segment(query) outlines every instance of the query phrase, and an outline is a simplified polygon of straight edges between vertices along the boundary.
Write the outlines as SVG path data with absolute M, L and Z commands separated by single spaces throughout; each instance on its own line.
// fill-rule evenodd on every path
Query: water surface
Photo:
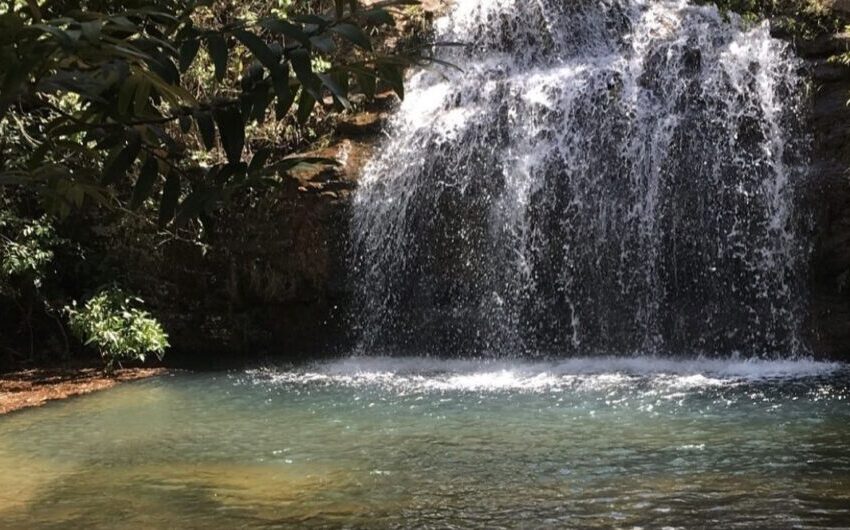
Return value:
M 813 528 L 850 526 L 850 373 L 845 365 L 800 361 L 689 360 L 593 358 L 548 362 L 456 361 L 357 358 L 293 368 L 274 368 L 220 374 L 180 374 L 121 386 L 116 389 L 0 418 L 0 528 L 124 528 L 347 527 L 358 528 L 431 527 L 713 527 Z

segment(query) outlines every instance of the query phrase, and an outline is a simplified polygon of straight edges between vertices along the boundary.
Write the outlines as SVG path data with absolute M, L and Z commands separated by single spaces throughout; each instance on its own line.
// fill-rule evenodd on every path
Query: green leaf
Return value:
M 404 90 L 404 82 L 401 68 L 398 65 L 385 63 L 378 66 L 378 71 L 381 78 L 390 85 L 390 86 L 402 101 L 405 95 Z
M 120 115 L 125 116 L 129 115 L 130 107 L 139 84 L 140 78 L 139 76 L 133 75 L 126 79 L 119 90 L 117 106 L 118 112 Z
M 245 131 L 243 118 L 240 111 L 236 106 L 231 105 L 224 107 L 220 107 L 215 110 L 214 116 L 228 161 L 232 164 L 236 164 L 241 161 L 241 157 L 245 142 Z
M 216 147 L 215 123 L 210 112 L 199 112 L 195 114 L 195 119 L 205 148 L 209 151 Z
M 156 160 L 153 156 L 148 156 L 145 161 L 140 172 L 139 177 L 136 183 L 131 201 L 130 208 L 135 210 L 140 207 L 151 194 L 155 182 L 158 175 L 158 164 Z
M 295 17 L 294 16 L 294 20 L 299 23 L 316 25 L 321 29 L 325 27 L 332 22 L 332 18 L 313 14 L 303 14 Z
M 240 84 L 244 92 L 251 91 L 256 85 L 264 80 L 265 72 L 262 65 L 259 61 L 254 61 L 243 74 L 240 80 Z
M 299 123 L 303 124 L 306 123 L 310 116 L 316 103 L 316 100 L 309 91 L 302 88 L 298 104 L 297 118 Z
M 335 44 L 333 40 L 330 35 L 324 34 L 311 37 L 311 42 L 315 48 L 322 52 L 326 54 L 332 54 L 336 48 Z
M 92 20 L 94 21 L 84 22 L 80 24 L 82 34 L 89 42 L 96 43 L 100 40 L 101 34 L 101 30 L 103 26 L 103 20 Z
M 160 228 L 165 227 L 174 217 L 179 199 L 180 191 L 180 175 L 173 171 L 171 171 L 166 178 L 160 203 L 159 218 L 159 224 Z
M 145 112 L 149 103 L 152 87 L 151 83 L 146 79 L 141 79 L 138 84 L 134 97 L 134 115 L 139 116 Z
M 131 34 L 139 32 L 138 26 L 136 25 L 126 17 L 118 15 L 120 16 L 113 16 L 108 18 L 108 21 L 112 23 L 115 26 L 123 31 Z
M 370 39 L 363 30 L 354 24 L 346 23 L 342 23 L 329 28 L 329 31 L 339 34 L 354 44 L 368 51 L 372 51 L 372 45 Z
M 271 50 L 261 39 L 252 33 L 244 30 L 234 30 L 234 34 L 240 42 L 245 45 L 248 49 L 265 67 L 271 71 L 280 68 L 280 58 L 275 54 Z
M 364 95 L 369 99 L 374 99 L 376 92 L 376 77 L 367 73 L 358 73 L 356 76 L 358 86 Z
M 134 130 L 129 136 L 127 145 L 116 154 L 112 159 L 108 161 L 105 167 L 101 183 L 104 185 L 109 185 L 115 182 L 126 174 L 140 153 L 141 147 L 141 138 Z
M 294 100 L 295 96 L 294 91 L 290 88 L 289 79 L 289 65 L 283 65 L 283 70 L 281 78 L 273 77 L 274 90 L 277 97 L 276 116 L 278 120 L 282 119 L 286 115 Z
M 215 168 L 211 170 L 207 177 L 207 181 L 213 180 L 218 188 L 223 187 L 227 185 L 234 176 L 244 176 L 247 169 L 246 164 L 240 162 L 236 164 L 228 164 L 215 170 Z M 215 173 L 213 179 L 213 173 Z
M 350 110 L 352 107 L 347 98 L 347 90 L 343 87 L 341 83 L 330 74 L 318 74 L 319 77 L 324 85 L 329 88 L 331 92 L 336 99 L 346 109 Z
M 363 13 L 364 18 L 368 24 L 373 26 L 390 25 L 395 25 L 395 20 L 391 13 L 383 9 L 373 9 Z
M 260 21 L 260 26 L 274 34 L 278 34 L 297 41 L 303 45 L 309 47 L 310 45 L 310 37 L 298 26 L 284 20 L 276 18 L 268 18 Z
M 280 61 L 280 57 L 271 50 L 260 38 L 253 34 L 246 31 L 239 30 L 234 33 L 237 37 L 269 71 L 271 76 L 274 87 L 280 101 L 284 103 L 290 98 L 289 93 L 290 91 L 288 86 L 289 78 L 288 66 L 284 66 Z M 263 109 L 263 118 L 265 113 L 265 107 L 269 103 L 266 102 Z M 253 113 L 256 118 L 257 111 Z
M 179 227 L 185 226 L 189 220 L 197 218 L 203 210 L 208 196 L 208 192 L 204 190 L 193 190 L 186 198 L 180 206 L 175 223 Z
M 250 118 L 261 124 L 265 122 L 267 110 L 273 98 L 273 94 L 269 89 L 267 85 L 263 85 L 253 95 L 251 98 L 251 111 Z
M 248 126 L 247 125 L 250 120 L 252 116 L 253 103 L 253 99 L 251 94 L 244 93 L 239 96 L 238 103 L 241 115 L 243 117 L 244 125 Z
M 74 39 L 65 31 L 57 27 L 46 24 L 34 24 L 30 27 L 42 31 L 51 35 L 59 41 L 60 45 L 66 48 L 71 48 L 74 44 Z
M 192 120 L 190 116 L 183 114 L 178 117 L 180 129 L 183 134 L 187 134 L 191 131 L 192 125 Z
M 258 174 L 265 169 L 265 165 L 269 158 L 271 154 L 271 150 L 268 148 L 263 148 L 255 153 L 248 168 L 248 174 L 253 176 Z
M 215 218 L 208 214 L 206 211 L 202 210 L 198 215 L 198 219 L 202 226 L 205 233 L 206 232 L 209 238 L 214 231 L 216 224 Z
M 321 99 L 321 95 L 318 89 L 319 81 L 315 74 L 313 73 L 311 64 L 310 55 L 306 50 L 300 49 L 293 51 L 290 55 L 290 59 L 292 66 L 297 78 L 306 91 L 311 93 L 312 97 L 316 100 Z
M 193 37 L 184 41 L 180 48 L 180 70 L 185 72 L 189 69 L 196 58 L 200 47 L 200 41 L 197 37 Z
M 173 86 L 179 85 L 180 79 L 180 71 L 169 56 L 157 50 L 151 52 L 153 57 L 145 62 L 149 65 L 151 71 L 158 75 L 165 84 Z
M 209 33 L 206 37 L 208 51 L 214 64 L 216 78 L 220 83 L 225 77 L 227 72 L 228 56 L 229 51 L 227 43 L 225 39 L 221 34 L 215 33 Z
M 278 92 L 277 97 L 277 102 L 275 108 L 276 117 L 278 120 L 282 120 L 290 110 L 295 100 L 297 91 L 290 88 L 287 84 L 283 93 Z

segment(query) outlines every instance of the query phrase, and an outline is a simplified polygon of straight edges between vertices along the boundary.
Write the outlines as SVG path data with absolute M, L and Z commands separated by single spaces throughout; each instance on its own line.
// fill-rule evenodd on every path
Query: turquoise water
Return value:
M 121 386 L 105 392 L 0 417 L 0 528 L 261 528 L 344 527 L 357 528 L 719 527 L 800 528 L 850 527 L 850 371 L 842 365 L 805 361 L 767 362 L 642 359 L 579 359 L 548 363 L 357 358 L 299 367 L 207 374 L 178 374 Z

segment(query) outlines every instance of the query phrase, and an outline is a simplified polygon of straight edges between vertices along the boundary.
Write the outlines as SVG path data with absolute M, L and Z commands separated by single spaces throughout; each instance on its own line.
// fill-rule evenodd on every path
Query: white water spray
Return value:
M 468 47 L 441 50 L 441 57 L 463 69 L 415 72 L 386 144 L 367 168 L 356 199 L 352 231 L 359 306 L 357 312 L 364 352 L 515 354 L 733 353 L 801 353 L 804 267 L 808 244 L 799 234 L 799 215 L 794 209 L 795 188 L 804 176 L 807 141 L 799 132 L 803 90 L 799 64 L 784 43 L 770 37 L 767 26 L 747 28 L 737 19 L 727 20 L 713 7 L 697 7 L 680 0 L 537 0 L 457 0 L 450 14 L 436 22 L 437 40 L 468 42 Z
M 359 357 L 314 363 L 286 370 L 273 367 L 248 371 L 249 381 L 255 384 L 315 384 L 386 388 L 403 392 L 458 391 L 504 391 L 537 392 L 634 390 L 637 385 L 645 385 L 644 392 L 676 393 L 682 390 L 702 390 L 771 381 L 799 381 L 807 378 L 828 377 L 847 368 L 843 364 L 808 360 L 757 360 L 736 358 L 714 359 L 703 358 L 675 359 L 649 356 L 645 357 L 579 357 L 557 361 L 529 361 L 481 359 L 450 360 L 422 358 Z

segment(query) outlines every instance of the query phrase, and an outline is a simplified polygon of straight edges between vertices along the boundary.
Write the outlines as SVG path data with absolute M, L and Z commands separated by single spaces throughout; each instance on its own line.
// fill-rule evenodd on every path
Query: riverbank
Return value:
M 0 415 L 27 408 L 42 406 L 50 401 L 59 400 L 108 389 L 120 383 L 139 380 L 165 374 L 167 370 L 163 368 L 131 368 L 116 370 L 112 375 L 107 375 L 99 368 L 80 368 L 78 369 L 36 369 L 0 374 Z

